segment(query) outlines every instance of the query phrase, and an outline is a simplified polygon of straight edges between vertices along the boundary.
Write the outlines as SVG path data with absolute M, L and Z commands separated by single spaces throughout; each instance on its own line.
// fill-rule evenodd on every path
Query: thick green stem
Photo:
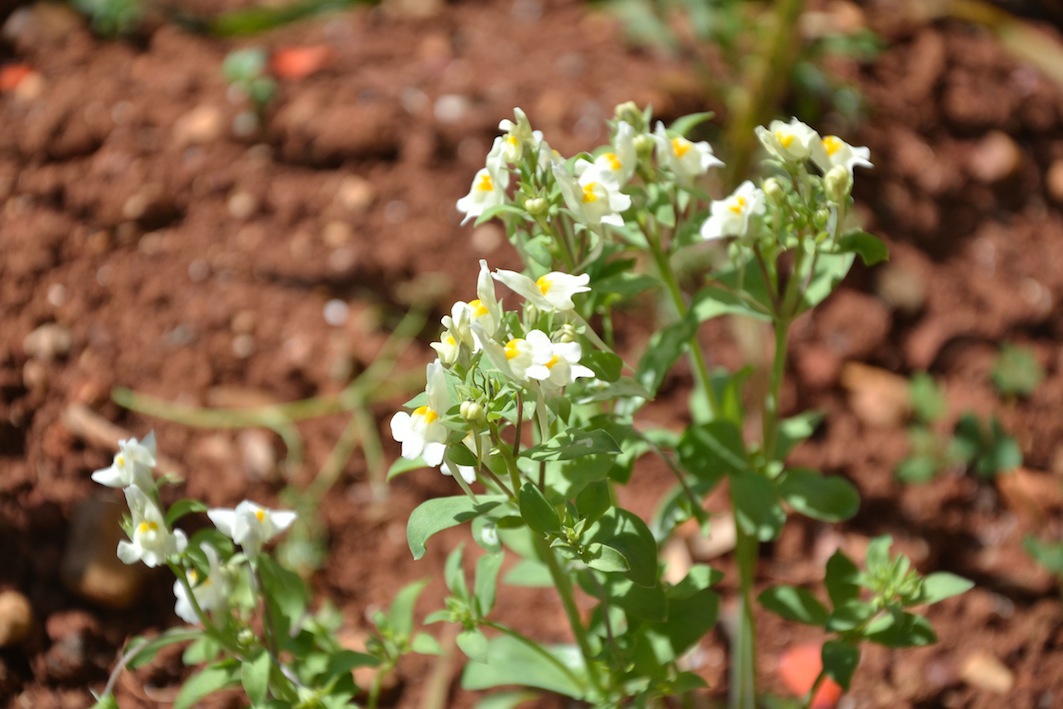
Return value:
M 738 620 L 732 655 L 731 704 L 732 709 L 756 709 L 756 674 L 755 627 L 753 613 L 753 591 L 758 553 L 758 542 L 756 538 L 743 530 L 741 524 L 736 523 L 736 558 L 739 576 L 739 601 Z M 738 507 L 733 500 L 732 507 Z
M 774 353 L 769 385 L 769 390 L 765 399 L 762 425 L 763 447 L 766 462 L 774 462 L 777 437 L 782 382 L 784 378 L 788 341 L 788 336 L 790 323 L 788 319 L 781 319 L 774 322 Z
M 594 655 L 576 603 L 571 579 L 558 560 L 556 555 L 543 539 L 536 538 L 535 543 L 540 556 L 547 566 L 561 601 L 572 631 L 583 657 L 589 682 L 600 698 L 604 696 L 603 686 L 594 659 Z

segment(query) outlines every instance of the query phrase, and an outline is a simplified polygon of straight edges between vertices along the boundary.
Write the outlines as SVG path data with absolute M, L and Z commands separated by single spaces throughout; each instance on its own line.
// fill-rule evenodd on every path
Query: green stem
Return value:
M 483 620 L 482 625 L 507 635 L 521 643 L 541 656 L 548 661 L 577 686 L 585 689 L 586 683 L 585 679 L 579 676 L 554 655 L 548 651 L 540 644 L 515 630 L 496 622 Z
M 762 423 L 763 449 L 766 462 L 774 462 L 779 418 L 779 409 L 782 384 L 785 375 L 785 371 L 790 321 L 784 318 L 774 321 L 774 353 L 768 393 L 765 399 Z
M 826 670 L 824 669 L 820 671 L 815 680 L 803 699 L 802 704 L 803 709 L 808 709 L 811 707 L 817 691 L 826 678 Z
M 756 673 L 755 628 L 753 613 L 753 590 L 758 552 L 758 542 L 756 538 L 742 529 L 741 523 L 736 522 L 736 561 L 738 566 L 740 595 L 739 599 L 738 622 L 732 656 L 732 679 L 730 706 L 734 709 L 756 709 Z M 732 507 L 737 509 L 737 504 L 732 499 Z
M 594 656 L 586 630 L 583 625 L 575 599 L 572 583 L 568 573 L 563 569 L 554 552 L 541 537 L 535 536 L 535 544 L 540 556 L 547 566 L 561 601 L 572 631 L 582 654 L 591 686 L 598 694 L 600 699 L 604 696 L 603 687 L 594 660 Z

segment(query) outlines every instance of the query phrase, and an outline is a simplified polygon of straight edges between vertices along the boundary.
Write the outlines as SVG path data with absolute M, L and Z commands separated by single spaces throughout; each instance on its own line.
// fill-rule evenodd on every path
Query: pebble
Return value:
M 131 607 L 139 596 L 142 574 L 140 565 L 126 565 L 118 559 L 115 551 L 119 541 L 126 539 L 120 525 L 124 507 L 110 499 L 95 496 L 80 503 L 74 510 L 71 521 L 70 532 L 60 565 L 60 575 L 65 585 L 74 593 L 99 606 L 114 609 L 123 609 Z
M 1055 161 L 1048 168 L 1045 179 L 1047 190 L 1052 199 L 1063 204 L 1063 158 Z
M 371 182 L 363 177 L 349 176 L 341 181 L 336 194 L 336 201 L 343 207 L 353 213 L 364 213 L 375 199 L 375 191 Z
M 0 31 L 0 36 L 21 49 L 40 48 L 36 45 L 53 43 L 64 39 L 71 33 L 84 26 L 84 17 L 65 4 L 49 2 L 47 3 L 35 3 L 18 9 L 11 13 Z
M 225 124 L 224 115 L 218 107 L 207 104 L 197 107 L 179 117 L 175 122 L 173 128 L 173 140 L 177 146 L 183 148 L 192 145 L 202 145 L 211 143 L 218 139 L 223 133 Z
M 240 432 L 237 437 L 237 444 L 240 450 L 245 472 L 250 479 L 272 481 L 278 478 L 277 460 L 270 435 L 262 429 L 248 429 Z
M 916 270 L 898 263 L 888 263 L 881 267 L 878 272 L 876 287 L 876 293 L 885 302 L 889 308 L 908 314 L 914 314 L 922 308 L 926 300 L 926 285 L 923 279 Z
M 1014 675 L 1011 670 L 991 654 L 981 651 L 975 651 L 965 657 L 960 666 L 960 676 L 968 684 L 978 689 L 997 694 L 1008 694 L 1014 685 Z
M 254 215 L 258 210 L 259 206 L 258 201 L 252 194 L 242 191 L 237 191 L 230 196 L 227 203 L 228 211 L 233 218 L 241 220 L 247 219 Z
M 323 318 L 330 326 L 337 327 L 344 325 L 348 319 L 349 309 L 347 303 L 339 299 L 331 299 L 323 306 Z
M 894 426 L 902 423 L 908 412 L 910 405 L 909 387 L 906 378 L 891 372 L 856 362 L 849 362 L 843 366 L 841 376 L 842 387 L 849 392 L 849 401 L 854 413 L 863 423 L 873 426 Z
M 29 600 L 20 592 L 14 590 L 0 591 L 0 648 L 12 647 L 21 644 L 28 636 L 33 625 L 33 611 Z
M 993 184 L 1001 181 L 1015 173 L 1019 167 L 1021 160 L 1021 150 L 1010 136 L 1000 131 L 992 131 L 976 144 L 971 150 L 968 166 L 972 175 L 981 182 L 988 184 Z
M 23 341 L 23 350 L 29 356 L 35 359 L 46 362 L 68 354 L 72 345 L 72 339 L 69 329 L 62 325 L 55 323 L 48 323 L 38 327 L 26 336 Z
M 347 245 L 351 240 L 353 236 L 353 231 L 350 225 L 343 221 L 335 220 L 326 224 L 322 232 L 322 238 L 325 244 L 331 248 L 338 248 Z

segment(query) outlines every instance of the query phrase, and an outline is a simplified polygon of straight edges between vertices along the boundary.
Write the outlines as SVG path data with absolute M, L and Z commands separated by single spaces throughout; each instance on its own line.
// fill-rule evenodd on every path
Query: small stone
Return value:
M 22 7 L 11 13 L 0 32 L 3 38 L 21 49 L 39 48 L 40 44 L 50 44 L 64 39 L 71 33 L 84 26 L 84 18 L 67 5 L 53 2 L 42 2 Z
M 204 145 L 215 141 L 223 134 L 225 122 L 221 109 L 213 105 L 206 104 L 197 107 L 179 117 L 175 122 L 173 128 L 173 140 L 177 146 L 183 148 L 192 145 Z
M 474 228 L 470 238 L 470 243 L 475 251 L 482 254 L 488 254 L 494 251 L 503 244 L 505 237 L 504 231 L 499 225 L 489 222 Z
M 337 327 L 344 325 L 347 320 L 349 312 L 349 308 L 346 302 L 337 299 L 328 300 L 323 308 L 323 318 L 330 326 Z
M 467 116 L 471 109 L 471 103 L 467 97 L 459 95 L 448 94 L 439 97 L 434 106 L 434 115 L 437 121 L 441 123 L 455 123 L 461 120 Z
M 855 415 L 865 424 L 885 427 L 899 425 L 907 415 L 910 405 L 908 381 L 903 377 L 888 371 L 856 362 L 849 362 L 843 366 L 841 377 L 842 386 L 849 392 L 849 402 Z
M 241 432 L 237 438 L 237 444 L 240 450 L 245 472 L 250 479 L 257 480 L 272 481 L 278 479 L 278 472 L 277 461 L 270 435 L 261 429 L 248 429 Z
M 998 131 L 992 131 L 974 146 L 970 155 L 968 166 L 972 175 L 981 182 L 988 184 L 993 184 L 1001 181 L 1015 173 L 1021 163 L 1021 151 L 1013 139 L 1005 133 Z
M 69 329 L 62 325 L 55 323 L 47 323 L 37 328 L 26 336 L 23 342 L 23 350 L 29 356 L 35 359 L 46 362 L 68 354 L 72 345 L 72 339 Z
M 258 201 L 252 194 L 242 191 L 237 191 L 230 196 L 227 205 L 230 214 L 234 219 L 244 220 L 249 218 L 257 212 L 259 207 Z
M 19 592 L 14 590 L 0 591 L 0 648 L 12 647 L 21 644 L 28 636 L 33 625 L 33 612 L 29 600 Z
M 1045 178 L 1047 190 L 1051 198 L 1057 202 L 1063 203 L 1063 159 L 1053 161 L 1048 169 Z
M 352 213 L 364 213 L 372 203 L 375 197 L 375 191 L 370 181 L 362 177 L 352 176 L 343 179 L 337 191 L 336 198 L 337 202 Z
M 1014 684 L 1014 675 L 1010 669 L 992 655 L 981 651 L 975 651 L 965 657 L 960 666 L 960 677 L 968 684 L 980 690 L 1002 695 L 1009 693 Z
M 918 312 L 924 305 L 926 298 L 926 284 L 918 272 L 899 263 L 890 262 L 878 270 L 876 293 L 891 309 L 910 314 Z
M 322 232 L 322 238 L 326 245 L 332 248 L 338 248 L 347 245 L 351 240 L 353 236 L 353 231 L 348 223 L 341 221 L 335 220 L 327 223 Z
M 250 335 L 246 334 L 242 334 L 235 337 L 232 342 L 232 350 L 234 355 L 241 359 L 245 359 L 251 356 L 256 350 L 256 346 L 254 338 Z
M 75 508 L 71 522 L 69 536 L 60 565 L 60 574 L 64 583 L 71 591 L 97 605 L 113 609 L 124 609 L 133 605 L 139 594 L 142 575 L 140 565 L 126 565 L 115 555 L 118 543 L 126 538 L 120 526 L 123 512 L 122 506 L 110 500 L 97 496 L 84 501 Z
M 26 388 L 31 391 L 36 391 L 44 388 L 48 380 L 48 376 L 47 365 L 42 361 L 35 359 L 30 359 L 24 364 L 22 373 L 23 383 Z

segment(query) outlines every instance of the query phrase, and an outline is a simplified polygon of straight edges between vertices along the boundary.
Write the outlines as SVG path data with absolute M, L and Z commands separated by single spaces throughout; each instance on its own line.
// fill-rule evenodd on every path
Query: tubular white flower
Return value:
M 477 172 L 473 180 L 469 193 L 464 197 L 458 200 L 456 204 L 458 210 L 465 214 L 462 224 L 483 214 L 486 210 L 505 203 L 506 199 L 506 191 L 509 181 L 509 172 L 503 169 L 493 169 L 489 159 L 489 164 Z
M 796 118 L 792 118 L 788 124 L 776 119 L 770 123 L 768 128 L 759 125 L 755 130 L 762 144 L 771 155 L 785 162 L 794 163 L 800 163 L 810 158 L 815 145 L 821 141 L 817 132 L 807 125 Z
M 710 144 L 705 141 L 695 143 L 682 136 L 670 137 L 662 122 L 658 122 L 653 136 L 657 149 L 658 162 L 672 172 L 680 184 L 689 186 L 696 177 L 706 174 L 709 168 L 724 165 L 714 154 Z
M 448 365 L 452 365 L 460 360 L 463 350 L 467 353 L 473 351 L 476 346 L 474 335 L 470 327 L 471 321 L 471 309 L 469 304 L 459 300 L 452 306 L 451 315 L 442 317 L 441 322 L 444 328 L 440 341 L 431 343 L 431 347 L 435 350 L 440 361 Z
M 130 541 L 120 541 L 117 548 L 117 557 L 126 564 L 132 564 L 139 561 L 152 568 L 164 564 L 169 557 L 183 552 L 187 545 L 187 538 L 183 531 L 177 530 L 171 532 L 166 525 L 164 515 L 152 499 L 139 487 L 132 485 L 125 488 L 125 495 L 131 513 L 132 533 Z
M 530 123 L 525 113 L 518 107 L 514 109 L 515 122 L 504 118 L 499 124 L 499 129 L 506 133 L 500 138 L 501 142 L 500 157 L 510 165 L 517 165 L 522 159 L 526 151 L 530 154 L 537 153 L 540 158 L 545 144 L 541 131 L 532 130 Z
M 231 509 L 217 508 L 208 510 L 207 515 L 220 531 L 242 547 L 246 555 L 250 557 L 259 553 L 263 544 L 267 542 L 287 529 L 297 519 L 294 511 L 268 509 L 246 500 Z
M 570 311 L 575 307 L 572 298 L 575 294 L 590 291 L 588 285 L 590 278 L 587 273 L 575 276 L 561 272 L 550 272 L 534 280 L 517 272 L 497 268 L 492 277 L 503 283 L 512 290 L 543 311 Z
M 426 367 L 426 388 L 427 404 L 419 407 L 411 414 L 403 411 L 397 412 L 390 421 L 393 438 L 402 444 L 402 457 L 412 460 L 421 457 L 428 466 L 436 467 L 442 462 L 448 432 L 440 418 L 450 407 L 449 395 L 447 390 L 443 365 L 438 359 Z
M 574 382 L 578 377 L 594 377 L 593 371 L 579 363 L 581 356 L 581 346 L 576 342 L 553 343 L 547 334 L 539 330 L 533 330 L 527 334 L 526 340 L 531 350 L 532 364 L 526 368 L 526 378 L 542 382 L 547 393 L 553 393 Z
M 831 135 L 813 143 L 811 155 L 813 161 L 825 175 L 829 172 L 832 167 L 840 166 L 845 168 L 851 177 L 855 166 L 873 167 L 870 159 L 870 150 L 866 147 L 854 147 L 836 136 Z
M 613 143 L 612 150 L 597 156 L 594 163 L 602 175 L 611 177 L 616 185 L 623 187 L 630 179 L 634 173 L 637 165 L 637 153 L 634 140 L 635 136 L 634 128 L 626 122 L 619 121 Z
M 599 166 L 581 158 L 574 164 L 575 176 L 569 172 L 563 163 L 555 162 L 552 169 L 568 208 L 579 222 L 592 227 L 607 224 L 615 226 L 623 226 L 623 219 L 620 214 L 631 206 L 631 198 L 620 192 L 620 187 L 611 173 L 604 172 Z
M 119 452 L 115 455 L 111 466 L 96 471 L 90 476 L 93 481 L 109 487 L 125 487 L 134 485 L 149 493 L 156 488 L 152 473 L 156 463 L 156 446 L 154 433 L 150 432 L 140 443 L 134 438 L 119 441 Z
M 703 224 L 700 230 L 701 238 L 708 240 L 731 236 L 743 236 L 747 234 L 751 217 L 765 212 L 765 194 L 748 180 L 738 187 L 733 194 L 723 200 L 711 202 L 711 215 Z
M 209 566 L 207 576 L 200 581 L 197 570 L 191 568 L 187 574 L 187 580 L 195 599 L 201 610 L 207 612 L 226 607 L 231 587 L 221 566 L 218 554 L 214 547 L 208 544 L 203 544 L 202 548 L 207 558 Z M 184 585 L 179 580 L 174 583 L 173 589 L 175 597 L 175 614 L 187 623 L 196 624 L 200 621 L 196 614 Z

